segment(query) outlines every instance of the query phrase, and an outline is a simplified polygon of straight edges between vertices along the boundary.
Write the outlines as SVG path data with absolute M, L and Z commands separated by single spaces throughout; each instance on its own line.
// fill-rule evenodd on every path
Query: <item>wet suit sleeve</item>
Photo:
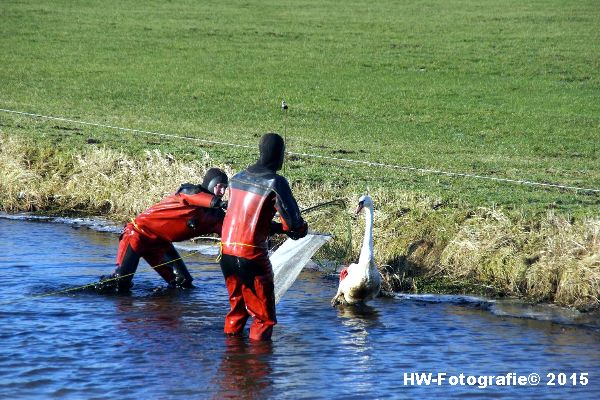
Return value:
M 208 193 L 201 192 L 201 193 L 194 194 L 190 195 L 182 193 L 178 193 L 178 195 L 181 199 L 185 203 L 190 205 L 209 208 L 214 208 L 219 206 L 221 202 L 219 197 Z
M 270 236 L 277 234 L 282 234 L 284 233 L 283 226 L 282 224 L 274 221 L 271 221 L 271 223 L 269 233 Z
M 292 194 L 290 187 L 286 179 L 280 176 L 277 176 L 275 185 L 276 197 L 275 207 L 279 213 L 284 233 L 288 234 L 293 239 L 298 239 L 306 236 L 308 229 L 308 224 L 303 219 L 296 201 Z

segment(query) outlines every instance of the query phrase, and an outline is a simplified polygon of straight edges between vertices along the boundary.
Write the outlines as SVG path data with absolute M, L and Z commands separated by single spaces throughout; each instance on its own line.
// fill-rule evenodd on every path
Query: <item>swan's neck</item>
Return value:
M 359 262 L 361 265 L 370 263 L 373 258 L 373 236 L 372 232 L 373 226 L 373 209 L 372 205 L 365 208 L 365 232 L 362 246 L 359 258 Z

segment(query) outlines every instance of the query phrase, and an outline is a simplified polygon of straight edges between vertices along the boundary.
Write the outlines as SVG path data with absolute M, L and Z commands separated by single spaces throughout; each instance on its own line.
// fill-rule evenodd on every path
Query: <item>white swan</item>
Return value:
M 362 303 L 366 301 L 374 298 L 379 294 L 381 286 L 381 276 L 374 261 L 373 252 L 373 204 L 372 199 L 367 195 L 360 197 L 356 215 L 364 208 L 366 212 L 365 225 L 365 233 L 358 263 L 354 263 L 343 269 L 340 274 L 340 280 L 338 290 L 331 302 L 332 306 Z

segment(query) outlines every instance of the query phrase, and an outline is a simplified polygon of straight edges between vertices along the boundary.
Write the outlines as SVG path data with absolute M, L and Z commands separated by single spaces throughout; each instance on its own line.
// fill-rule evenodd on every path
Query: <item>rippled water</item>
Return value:
M 227 338 L 222 333 L 223 318 L 228 309 L 226 292 L 220 270 L 210 258 L 190 257 L 187 262 L 199 288 L 192 291 L 157 295 L 152 290 L 162 284 L 157 274 L 141 263 L 132 296 L 103 296 L 84 291 L 44 295 L 92 282 L 98 276 L 111 271 L 117 244 L 117 235 L 61 224 L 0 219 L 0 344 L 0 398 L 84 398 L 88 399 L 191 398 L 365 398 L 462 397 L 466 395 L 476 398 L 600 398 L 600 334 L 591 322 L 587 327 L 526 318 L 514 318 L 513 306 L 455 297 L 405 296 L 393 299 L 379 298 L 362 310 L 335 310 L 328 305 L 338 282 L 316 271 L 304 271 L 278 306 L 278 320 L 272 343 L 253 345 L 245 339 Z M 512 372 L 525 376 L 537 372 L 543 381 L 538 385 L 486 387 L 450 385 L 449 376 L 505 375 Z M 441 385 L 420 386 L 405 380 L 405 373 L 447 373 Z M 573 387 L 572 374 L 587 373 L 588 385 L 582 386 L 579 374 Z M 546 385 L 551 373 L 557 374 L 554 387 Z M 558 374 L 565 373 L 568 381 L 561 387 Z M 544 319 L 545 311 L 534 310 L 536 317 Z

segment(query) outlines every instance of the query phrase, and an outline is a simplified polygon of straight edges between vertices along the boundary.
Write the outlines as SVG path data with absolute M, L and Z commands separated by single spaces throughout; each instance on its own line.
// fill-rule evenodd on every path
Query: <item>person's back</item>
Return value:
M 229 207 L 223 223 L 222 239 L 223 245 L 223 253 L 253 260 L 267 257 L 267 242 L 271 227 L 271 222 L 276 213 L 279 212 L 284 232 L 301 230 L 304 223 L 296 202 L 292 194 L 287 180 L 269 168 L 259 165 L 254 165 L 232 177 L 230 182 Z M 269 260 L 260 260 L 265 264 Z
M 260 157 L 257 163 L 234 176 L 230 182 L 229 205 L 223 224 L 221 266 L 229 293 L 231 309 L 226 318 L 224 331 L 228 334 L 240 334 L 249 316 L 253 316 L 254 320 L 250 329 L 250 338 L 256 340 L 269 339 L 276 323 L 273 280 L 273 272 L 268 256 L 267 240 L 270 233 L 285 233 L 294 238 L 304 237 L 308 228 L 306 223 L 302 218 L 297 204 L 292 194 L 287 180 L 275 172 L 282 167 L 284 152 L 283 139 L 278 134 L 270 133 L 263 136 L 260 143 Z M 280 216 L 282 224 L 275 224 L 271 221 L 277 211 Z
M 177 242 L 187 240 L 197 236 L 213 233 L 221 233 L 224 214 L 223 210 L 219 208 L 214 208 L 213 202 L 217 197 L 205 190 L 201 190 L 196 193 L 185 194 L 180 191 L 166 197 L 137 216 L 134 220 L 135 229 L 149 238 L 170 242 Z
M 207 171 L 202 185 L 185 184 L 175 193 L 168 196 L 158 203 L 148 208 L 125 226 L 120 237 L 115 270 L 111 275 L 102 276 L 95 289 L 101 292 L 117 291 L 126 293 L 133 285 L 133 277 L 137 269 L 140 258 L 144 258 L 153 269 L 172 287 L 191 288 L 193 279 L 181 257 L 173 246 L 172 242 L 187 240 L 202 234 L 213 233 L 220 233 L 224 216 L 222 208 L 225 204 L 221 199 L 227 186 L 228 180 L 227 175 L 218 168 L 212 168 Z

